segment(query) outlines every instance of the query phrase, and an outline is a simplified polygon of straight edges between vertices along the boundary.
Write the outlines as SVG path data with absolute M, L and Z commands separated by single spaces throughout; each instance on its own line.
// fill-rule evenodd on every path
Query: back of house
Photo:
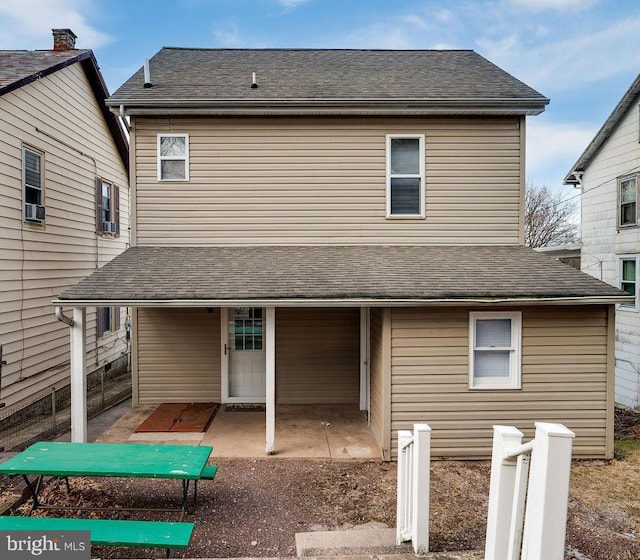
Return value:
M 488 457 L 493 424 L 516 424 L 530 435 L 537 420 L 562 422 L 577 432 L 576 453 L 582 456 L 612 456 L 613 307 L 625 294 L 544 255 L 523 248 L 526 117 L 542 113 L 548 99 L 472 51 L 301 50 L 295 49 L 234 50 L 164 48 L 106 101 L 112 111 L 129 116 L 131 123 L 132 248 L 61 296 L 55 304 L 80 310 L 91 305 L 129 305 L 133 310 L 133 390 L 135 403 L 183 402 L 266 403 L 266 452 L 277 451 L 274 424 L 280 404 L 341 403 L 361 408 L 385 460 L 396 456 L 398 431 L 421 421 L 432 425 L 434 456 Z

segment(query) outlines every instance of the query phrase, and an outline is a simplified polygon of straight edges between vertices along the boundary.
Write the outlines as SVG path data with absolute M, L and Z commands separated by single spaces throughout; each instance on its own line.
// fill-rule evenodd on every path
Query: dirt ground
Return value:
M 200 557 L 295 556 L 295 532 L 347 528 L 374 521 L 395 526 L 396 464 L 367 461 L 320 461 L 287 459 L 235 460 L 216 460 L 220 468 L 215 481 L 201 481 L 198 488 L 198 503 L 195 514 L 186 516 L 184 520 L 195 520 L 196 526 L 191 545 L 176 557 L 196 558 Z M 640 556 L 640 413 L 616 411 L 617 458 L 611 461 L 575 461 L 572 471 L 567 536 L 567 560 L 637 560 Z M 434 461 L 432 465 L 430 532 L 430 550 L 435 551 L 484 550 L 490 467 L 488 462 Z M 46 499 L 70 505 L 123 505 L 138 507 L 177 507 L 181 497 L 180 482 L 162 480 L 72 479 L 72 494 L 67 496 L 65 487 L 53 482 L 45 489 Z M 104 558 L 161 558 L 165 553 L 160 550 L 95 547 L 92 556 Z M 112 517 L 177 520 L 180 514 L 117 511 Z M 77 517 L 84 512 L 68 512 Z M 103 517 L 106 512 L 98 512 L 95 517 Z

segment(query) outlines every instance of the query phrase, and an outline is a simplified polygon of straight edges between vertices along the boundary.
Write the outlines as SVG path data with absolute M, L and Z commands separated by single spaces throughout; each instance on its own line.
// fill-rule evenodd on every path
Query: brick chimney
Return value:
M 75 41 L 77 37 L 70 29 L 52 29 L 54 41 L 53 50 L 56 51 L 64 51 L 68 50 L 75 49 Z

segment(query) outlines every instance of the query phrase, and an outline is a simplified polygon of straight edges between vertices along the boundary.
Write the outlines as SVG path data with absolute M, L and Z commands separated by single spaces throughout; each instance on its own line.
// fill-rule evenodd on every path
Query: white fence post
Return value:
M 516 427 L 495 425 L 494 428 L 488 511 L 485 556 L 485 560 L 506 560 L 509 548 L 509 531 L 511 524 L 512 510 L 516 477 L 516 460 L 504 461 L 505 451 L 520 446 L 523 435 Z
M 430 499 L 430 450 L 431 428 L 426 424 L 414 424 L 414 431 L 413 473 L 414 481 L 412 487 L 413 492 L 412 501 L 413 505 L 412 524 L 412 544 L 416 554 L 426 554 L 429 550 L 429 521 Z
M 430 444 L 431 428 L 426 424 L 415 424 L 413 433 L 407 430 L 399 430 L 398 435 L 397 511 L 397 525 L 396 540 L 397 544 L 411 540 L 416 554 L 428 553 L 429 525 L 430 475 Z
M 564 426 L 560 424 L 536 422 L 535 445 L 531 457 L 530 478 L 525 517 L 522 560 L 562 560 L 565 556 L 565 544 L 572 445 L 575 434 Z

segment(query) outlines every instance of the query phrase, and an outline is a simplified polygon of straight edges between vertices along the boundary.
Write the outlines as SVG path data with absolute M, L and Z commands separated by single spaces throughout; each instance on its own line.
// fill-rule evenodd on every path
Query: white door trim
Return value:
M 229 337 L 228 328 L 229 314 L 235 307 L 230 308 L 224 307 L 220 309 L 220 343 L 221 365 L 221 400 L 222 404 L 246 403 L 264 404 L 266 401 L 266 396 L 254 397 L 234 397 L 229 395 L 229 385 L 230 381 L 229 372 L 229 347 L 228 349 Z

